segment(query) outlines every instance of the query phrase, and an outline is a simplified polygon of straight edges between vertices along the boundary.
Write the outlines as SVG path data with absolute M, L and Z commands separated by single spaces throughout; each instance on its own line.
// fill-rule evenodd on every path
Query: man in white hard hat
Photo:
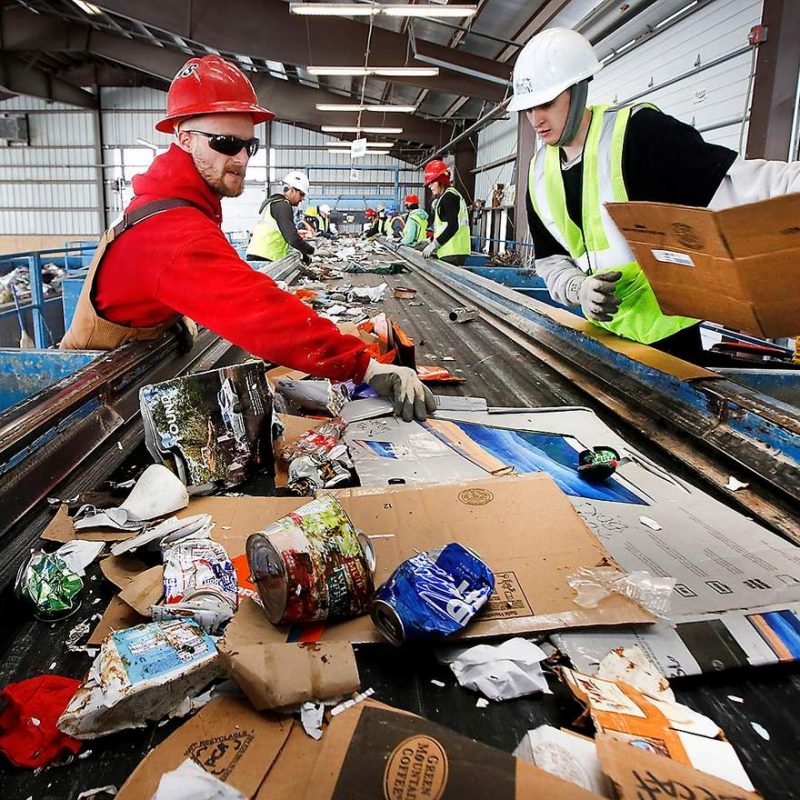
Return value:
M 800 163 L 741 161 L 733 150 L 705 142 L 696 130 L 646 103 L 615 106 L 586 106 L 589 81 L 601 66 L 589 42 L 576 31 L 554 27 L 536 35 L 523 49 L 515 65 L 510 110 L 523 111 L 543 144 L 530 164 L 527 199 L 528 220 L 535 251 L 537 273 L 544 278 L 551 297 L 561 304 L 581 307 L 588 320 L 620 336 L 634 340 L 697 363 L 704 360 L 698 319 L 664 315 L 648 282 L 626 242 L 603 205 L 613 201 L 649 201 L 718 208 L 759 201 L 777 195 L 800 191 Z
M 332 223 L 331 216 L 331 209 L 329 205 L 323 203 L 318 206 L 319 218 L 319 235 L 324 238 L 331 239 L 336 238 L 336 226 Z
M 305 263 L 309 263 L 315 247 L 300 236 L 294 222 L 294 209 L 302 202 L 309 190 L 309 179 L 302 171 L 292 171 L 283 176 L 283 192 L 272 194 L 263 202 L 259 211 L 260 215 L 247 250 L 246 256 L 249 261 L 260 261 L 273 262 L 281 259 L 296 251 Z

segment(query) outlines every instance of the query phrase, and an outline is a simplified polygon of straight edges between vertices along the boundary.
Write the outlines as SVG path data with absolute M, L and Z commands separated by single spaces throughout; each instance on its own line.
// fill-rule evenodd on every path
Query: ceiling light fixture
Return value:
M 331 103 L 320 103 L 315 105 L 318 111 L 329 112 L 354 112 L 365 111 L 391 113 L 412 113 L 416 111 L 416 106 L 412 105 L 401 105 L 381 104 L 365 105 L 342 103 L 343 104 Z
M 350 149 L 346 150 L 341 148 L 329 148 L 327 152 L 331 154 L 344 155 L 350 155 Z M 388 148 L 383 150 L 370 150 L 366 155 L 388 155 L 390 151 Z
M 297 15 L 320 16 L 380 16 L 434 18 L 466 18 L 474 15 L 477 11 L 477 7 L 473 5 L 425 5 L 391 4 L 335 3 L 321 3 L 291 2 L 289 6 L 291 14 Z
M 351 76 L 362 77 L 373 76 L 396 77 L 434 77 L 439 75 L 439 67 L 394 67 L 386 66 L 382 67 L 344 66 L 311 66 L 306 69 L 310 75 L 319 76 Z
M 404 128 L 378 127 L 370 127 L 344 126 L 336 126 L 324 125 L 320 127 L 322 131 L 328 133 L 361 133 L 384 134 L 401 134 Z

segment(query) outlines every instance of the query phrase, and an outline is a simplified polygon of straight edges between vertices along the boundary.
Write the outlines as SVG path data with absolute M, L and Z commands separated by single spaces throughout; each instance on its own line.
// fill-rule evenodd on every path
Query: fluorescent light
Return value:
M 477 11 L 477 6 L 457 5 L 390 5 L 381 6 L 380 11 L 383 15 L 399 17 L 452 18 L 465 18 L 474 15 Z
M 329 148 L 327 153 L 342 155 L 350 155 L 350 149 L 346 150 L 341 148 Z M 388 155 L 390 151 L 387 149 L 383 150 L 372 150 L 367 153 L 367 155 Z
M 357 112 L 361 111 L 409 113 L 413 113 L 417 108 L 413 105 L 395 105 L 383 104 L 365 105 L 342 103 L 320 103 L 315 105 L 318 111 L 329 112 Z
M 102 13 L 100 8 L 94 5 L 83 0 L 73 0 L 74 4 L 79 8 L 86 13 L 90 15 L 98 15 Z
M 319 76 L 354 76 L 359 77 L 376 76 L 403 77 L 401 76 L 432 77 L 439 76 L 439 67 L 392 67 L 388 66 L 380 67 L 345 66 L 311 66 L 306 69 L 310 75 Z
M 369 4 L 351 3 L 289 3 L 289 9 L 291 14 L 298 15 L 321 16 L 369 16 L 376 15 L 380 9 Z
M 390 142 L 366 142 L 366 148 L 390 148 L 394 146 L 394 143 Z M 337 141 L 331 141 L 326 143 L 328 147 L 345 147 L 349 148 L 353 142 L 345 141 L 341 142 Z
M 404 128 L 376 127 L 369 127 L 343 126 L 334 126 L 324 125 L 320 127 L 322 131 L 328 133 L 362 133 L 385 134 L 401 134 Z
M 289 4 L 291 14 L 317 16 L 374 16 L 381 15 L 399 17 L 452 18 L 465 18 L 474 15 L 477 10 L 477 6 L 467 5 L 420 5 L 398 4 L 326 3 L 293 2 Z

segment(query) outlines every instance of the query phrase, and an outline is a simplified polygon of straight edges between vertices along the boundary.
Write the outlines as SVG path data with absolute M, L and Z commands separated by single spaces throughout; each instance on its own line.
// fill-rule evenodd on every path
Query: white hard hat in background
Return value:
M 521 111 L 550 102 L 565 90 L 598 72 L 601 66 L 588 40 L 576 31 L 563 28 L 550 28 L 536 35 L 525 45 L 516 62 L 513 73 L 513 85 L 514 95 L 508 107 L 512 111 Z
M 323 204 L 319 205 L 318 210 L 322 213 L 329 214 L 331 210 L 330 206 L 327 204 Z
M 283 177 L 282 182 L 286 187 L 297 189 L 307 195 L 309 191 L 309 179 L 307 175 L 301 171 L 294 170 L 288 173 Z

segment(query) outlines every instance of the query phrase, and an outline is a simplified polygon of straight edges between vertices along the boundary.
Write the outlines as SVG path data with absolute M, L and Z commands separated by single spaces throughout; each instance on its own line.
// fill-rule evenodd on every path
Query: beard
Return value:
M 242 194 L 244 187 L 245 166 L 227 165 L 223 162 L 221 166 L 213 164 L 199 156 L 195 156 L 193 160 L 197 170 L 214 193 L 220 197 L 236 197 Z

